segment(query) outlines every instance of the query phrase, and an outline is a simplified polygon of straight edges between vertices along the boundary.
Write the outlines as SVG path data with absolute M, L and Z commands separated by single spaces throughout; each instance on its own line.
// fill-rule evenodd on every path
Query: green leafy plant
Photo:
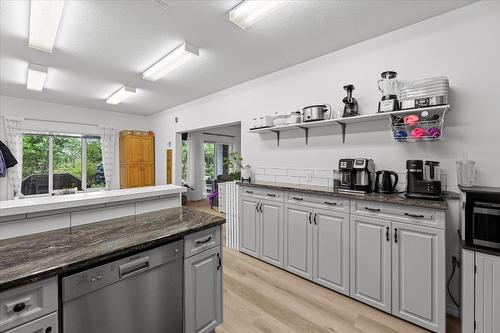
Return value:
M 223 161 L 224 166 L 226 166 L 229 171 L 228 175 L 230 180 L 240 180 L 241 176 L 241 170 L 244 169 L 250 168 L 252 167 L 248 164 L 244 165 L 243 160 L 243 158 L 235 151 L 229 152 L 229 156 L 224 158 Z

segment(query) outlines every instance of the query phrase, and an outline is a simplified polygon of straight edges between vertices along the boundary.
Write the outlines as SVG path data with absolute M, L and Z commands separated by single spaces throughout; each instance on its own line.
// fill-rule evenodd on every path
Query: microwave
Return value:
M 475 201 L 472 208 L 471 231 L 471 240 L 474 245 L 496 249 L 500 249 L 500 203 Z

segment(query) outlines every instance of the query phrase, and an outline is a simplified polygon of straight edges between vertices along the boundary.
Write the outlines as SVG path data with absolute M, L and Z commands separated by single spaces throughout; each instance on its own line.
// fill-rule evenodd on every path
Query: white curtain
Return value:
M 198 201 L 203 199 L 203 194 L 205 186 L 205 178 L 204 149 L 203 151 L 204 143 L 204 137 L 203 133 L 197 132 L 188 133 L 188 185 L 195 190 L 188 190 L 188 199 L 191 201 Z
M 18 162 L 18 164 L 11 168 L 9 168 L 7 172 L 8 180 L 14 192 L 14 196 L 20 198 L 23 196 L 21 192 L 22 174 L 22 132 L 23 134 L 22 125 L 24 120 L 23 118 L 5 115 L 4 117 L 5 137 L 7 146 Z
M 108 126 L 100 125 L 99 128 L 101 143 L 102 157 L 105 177 L 106 187 L 107 190 L 110 190 L 114 188 L 114 177 L 115 159 L 115 155 L 116 137 L 117 131 L 116 127 L 112 126 Z

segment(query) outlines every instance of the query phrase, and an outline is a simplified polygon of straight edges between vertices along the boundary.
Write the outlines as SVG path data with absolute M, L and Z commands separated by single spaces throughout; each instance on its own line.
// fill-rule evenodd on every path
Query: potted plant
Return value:
M 251 167 L 249 164 L 243 165 L 243 158 L 235 151 L 231 151 L 226 159 L 225 157 L 223 162 L 229 171 L 228 175 L 230 180 L 234 180 L 249 179 L 251 176 Z

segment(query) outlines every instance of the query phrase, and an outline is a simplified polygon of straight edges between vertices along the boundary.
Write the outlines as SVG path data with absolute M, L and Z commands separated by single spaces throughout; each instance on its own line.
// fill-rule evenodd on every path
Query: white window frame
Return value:
M 60 136 L 73 137 L 80 138 L 82 159 L 81 176 L 82 190 L 77 192 L 83 193 L 84 192 L 96 192 L 105 190 L 105 186 L 101 187 L 93 188 L 87 188 L 87 139 L 92 138 L 96 138 L 101 139 L 98 135 L 69 134 L 46 132 L 27 131 L 22 133 L 22 135 L 31 135 L 48 136 L 48 146 L 49 150 L 48 161 L 49 166 L 48 175 L 48 193 L 28 195 L 25 195 L 26 198 L 32 197 L 47 196 L 51 196 L 59 190 L 54 190 L 53 185 L 53 178 L 54 172 L 53 157 L 54 139 L 56 136 Z

